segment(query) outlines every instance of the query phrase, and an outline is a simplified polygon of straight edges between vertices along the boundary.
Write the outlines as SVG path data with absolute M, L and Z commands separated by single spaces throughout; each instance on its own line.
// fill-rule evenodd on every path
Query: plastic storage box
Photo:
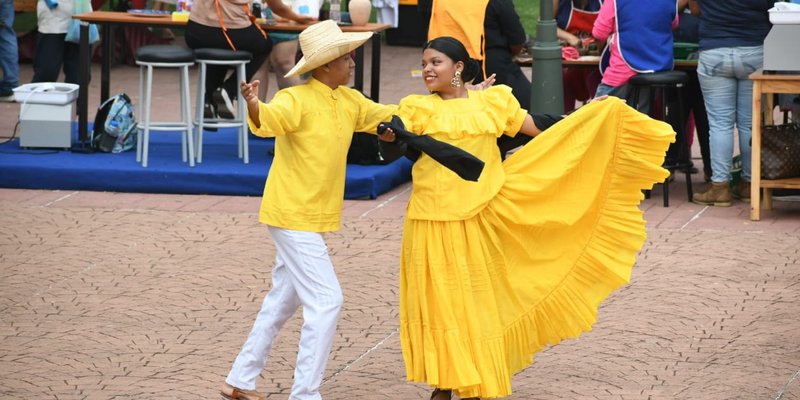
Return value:
M 693 60 L 698 58 L 698 53 L 699 45 L 696 43 L 678 42 L 674 42 L 673 47 L 675 60 Z
M 28 103 L 37 104 L 65 105 L 77 100 L 79 85 L 75 84 L 54 82 L 41 82 L 39 83 L 31 83 L 22 85 L 14 89 L 15 101 L 21 104 L 26 104 Z

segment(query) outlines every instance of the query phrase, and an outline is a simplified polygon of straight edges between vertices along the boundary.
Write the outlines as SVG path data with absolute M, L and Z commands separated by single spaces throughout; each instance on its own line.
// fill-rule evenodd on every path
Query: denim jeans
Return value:
M 751 181 L 751 156 L 752 100 L 752 81 L 747 77 L 753 72 L 763 66 L 763 46 L 749 46 L 747 47 L 733 47 L 704 50 L 700 52 L 697 72 L 705 103 L 709 124 L 712 182 L 727 182 L 731 180 L 731 173 L 734 142 L 734 125 L 738 133 L 739 147 L 743 165 L 742 180 Z
M 606 95 L 618 97 L 622 99 L 626 99 L 630 93 L 630 86 L 626 84 L 622 86 L 616 87 L 611 86 L 604 83 L 600 83 L 597 88 L 595 95 L 595 97 L 598 97 Z
M 0 70 L 3 74 L 0 84 L 0 95 L 9 95 L 12 89 L 19 85 L 19 72 L 18 53 L 17 38 L 13 28 L 14 16 L 14 5 L 12 0 L 2 0 L 0 3 Z

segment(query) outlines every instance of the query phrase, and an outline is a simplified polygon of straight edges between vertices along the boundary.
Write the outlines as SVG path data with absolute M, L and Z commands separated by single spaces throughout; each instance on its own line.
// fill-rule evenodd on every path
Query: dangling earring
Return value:
M 452 78 L 450 83 L 452 88 L 453 87 L 461 87 L 463 82 L 462 83 L 461 76 L 461 71 L 456 71 L 453 78 Z

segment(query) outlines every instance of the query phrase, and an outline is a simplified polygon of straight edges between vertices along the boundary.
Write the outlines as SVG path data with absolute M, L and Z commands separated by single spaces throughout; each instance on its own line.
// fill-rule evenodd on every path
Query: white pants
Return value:
M 256 380 L 264 368 L 274 339 L 283 325 L 295 312 L 298 306 L 302 305 L 304 322 L 302 328 L 292 390 L 289 400 L 321 400 L 319 390 L 332 344 L 343 298 L 340 286 L 329 257 L 327 248 L 320 233 L 296 231 L 268 226 L 277 250 L 276 263 L 272 273 L 273 287 L 265 297 L 250 334 L 229 373 L 226 382 L 240 389 L 251 390 L 256 389 Z

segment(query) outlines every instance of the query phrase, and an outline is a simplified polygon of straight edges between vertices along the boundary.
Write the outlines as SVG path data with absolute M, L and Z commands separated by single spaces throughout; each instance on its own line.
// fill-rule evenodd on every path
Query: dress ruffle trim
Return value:
M 629 281 L 636 258 L 646 239 L 645 219 L 638 206 L 643 198 L 642 190 L 652 189 L 653 185 L 666 179 L 670 173 L 661 167 L 666 150 L 675 139 L 675 133 L 668 124 L 654 120 L 625 105 L 617 99 L 607 99 L 577 112 L 582 114 L 599 113 L 604 106 L 619 114 L 618 134 L 611 168 L 607 171 L 606 198 L 599 197 L 597 208 L 601 211 L 583 252 L 578 258 L 571 271 L 551 292 L 515 323 L 507 327 L 505 335 L 507 365 L 512 375 L 531 364 L 535 354 L 548 345 L 554 345 L 565 339 L 577 337 L 584 332 L 590 331 L 597 318 L 598 306 L 615 290 Z
M 404 98 L 400 103 L 400 107 L 398 112 L 409 130 L 415 132 L 421 132 L 425 126 L 425 134 L 434 135 L 440 135 L 453 139 L 457 139 L 472 135 L 484 135 L 489 134 L 497 136 L 507 130 L 516 132 L 519 128 L 526 113 L 513 96 L 509 87 L 504 85 L 496 85 L 481 91 L 470 91 L 470 97 L 478 97 L 482 100 L 478 102 L 470 102 L 454 100 L 443 100 L 435 94 L 429 95 L 414 95 Z M 496 110 L 487 114 L 486 109 Z

